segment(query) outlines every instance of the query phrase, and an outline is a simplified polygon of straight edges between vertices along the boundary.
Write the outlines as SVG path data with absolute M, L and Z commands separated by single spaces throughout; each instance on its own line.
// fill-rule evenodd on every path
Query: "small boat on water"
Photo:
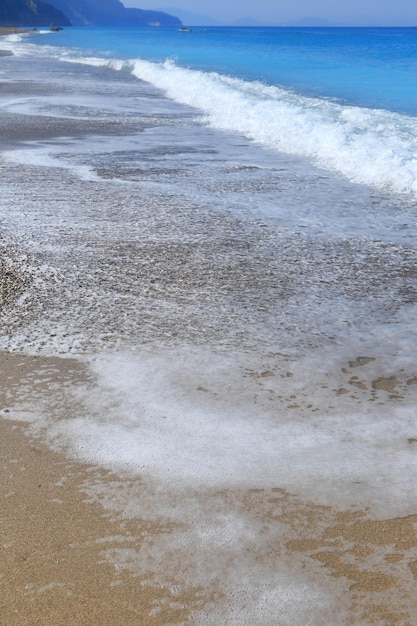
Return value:
M 190 32 L 193 30 L 187 27 L 183 27 L 178 30 L 181 32 Z

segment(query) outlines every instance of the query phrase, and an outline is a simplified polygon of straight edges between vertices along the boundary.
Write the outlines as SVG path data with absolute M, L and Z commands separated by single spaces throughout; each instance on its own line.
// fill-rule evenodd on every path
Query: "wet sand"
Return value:
M 174 537 L 176 529 L 157 516 L 152 522 L 103 506 L 96 494 L 112 487 L 134 494 L 141 490 L 141 480 L 117 476 L 101 469 L 71 460 L 47 448 L 39 437 L 31 433 L 30 425 L 13 420 L 22 390 L 33 379 L 33 397 L 50 393 L 54 384 L 89 382 L 87 366 L 73 359 L 32 357 L 2 353 L 0 357 L 0 406 L 4 419 L 0 420 L 2 477 L 0 599 L 1 623 L 9 626 L 27 624 L 63 626 L 69 623 L 84 625 L 143 624 L 156 625 L 205 623 L 192 613 L 205 615 L 222 602 L 221 571 L 213 582 L 212 572 L 207 569 L 207 586 L 184 585 L 179 559 L 178 579 L 162 586 L 154 571 L 138 574 L 132 555 L 122 564 L 111 558 L 112 552 L 124 547 L 137 556 L 143 544 L 162 534 Z M 249 527 L 255 523 L 264 529 L 261 541 L 246 549 L 258 564 L 278 570 L 286 567 L 302 573 L 306 580 L 328 591 L 333 598 L 332 606 L 322 609 L 311 623 L 409 625 L 417 619 L 416 583 L 417 579 L 417 515 L 385 520 L 373 519 L 370 511 L 354 508 L 344 511 L 306 501 L 277 487 L 272 489 L 240 489 L 193 494 L 195 501 L 215 509 L 228 507 L 246 518 Z M 161 554 L 162 563 L 173 556 Z
M 23 29 L 16 27 L 0 27 L 0 37 L 5 36 L 7 36 L 13 34 L 21 34 L 29 31 L 27 30 L 29 29 Z M 0 50 L 0 56 L 12 54 L 9 52 Z
M 133 499 L 139 500 L 144 486 L 141 479 L 115 475 L 96 467 L 75 461 L 45 446 L 43 434 L 18 420 L 22 404 L 28 414 L 56 406 L 64 419 L 75 415 L 72 405 L 64 406 L 59 388 L 95 385 L 87 366 L 78 359 L 27 356 L 0 352 L 0 451 L 2 462 L 1 497 L 0 624 L 7 626 L 35 625 L 40 626 L 138 624 L 142 625 L 205 624 L 205 617 L 224 607 L 226 592 L 222 570 L 224 563 L 205 563 L 207 549 L 203 539 L 195 555 L 195 542 L 178 546 L 176 532 L 191 538 L 198 523 L 184 519 L 182 528 L 159 513 L 144 511 L 143 518 L 108 505 L 111 490 L 125 493 L 126 510 Z M 257 573 L 274 582 L 277 571 L 301 590 L 313 588 L 327 602 L 312 601 L 312 624 L 346 625 L 373 624 L 407 626 L 417 623 L 417 515 L 379 520 L 367 507 L 353 506 L 348 510 L 303 499 L 278 485 L 271 488 L 208 490 L 185 494 L 195 509 L 230 513 L 230 518 L 242 521 L 247 530 L 257 529 L 250 541 L 224 548 L 240 577 L 253 576 L 254 589 L 258 583 Z M 400 403 L 415 383 L 414 379 L 401 380 L 390 376 L 365 374 L 375 360 L 372 356 L 356 356 L 340 374 L 343 383 L 334 392 L 334 401 L 373 402 L 385 393 L 391 403 Z M 0 263 L 0 310 L 13 311 L 14 303 L 28 288 L 26 261 L 20 269 L 17 249 L 7 249 L 7 263 Z M 2 118 L 6 141 L 60 135 L 70 122 L 57 119 L 40 130 L 35 118 L 5 114 Z M 169 248 L 158 241 L 152 248 L 152 268 L 160 268 L 157 285 L 163 285 L 165 294 L 178 283 L 186 283 L 182 273 L 172 276 L 181 247 Z M 257 386 L 257 392 L 274 397 L 293 373 L 282 373 L 269 367 L 262 370 L 248 370 L 246 385 Z M 51 292 L 31 290 L 25 306 L 35 312 L 38 301 L 47 309 L 62 287 L 60 274 L 47 284 Z M 142 547 L 167 544 L 174 545 L 152 563 L 141 561 Z M 284 605 L 272 626 L 291 623 L 288 614 L 295 616 L 292 623 L 301 623 L 297 607 Z M 293 412 L 312 400 L 284 392 L 281 404 Z M 78 120 L 70 130 L 85 133 L 99 130 L 100 122 Z M 198 584 L 183 573 L 193 560 L 200 563 Z M 244 286 L 253 285 L 253 300 L 258 296 L 260 281 L 248 270 Z M 212 266 L 213 293 L 227 273 Z M 149 332 L 153 336 L 164 322 L 172 332 L 173 319 L 158 319 L 159 326 L 153 324 Z M 158 295 L 151 273 L 146 286 L 156 303 Z M 219 625 L 242 626 L 237 618 L 216 620 Z M 167 494 L 154 492 L 151 511 L 158 511 L 158 501 Z M 190 263 L 189 281 L 193 280 L 198 260 L 196 256 Z M 14 327 L 16 333 L 25 313 L 20 305 Z M 227 292 L 236 287 L 235 273 L 230 273 Z M 72 293 L 82 309 L 78 280 Z M 10 86 L 10 90 L 37 88 L 27 84 Z M 407 440 L 411 452 L 417 445 L 417 436 Z M 161 571 L 172 571 L 176 565 L 177 575 L 167 574 L 161 583 Z M 119 280 L 119 264 L 114 264 L 114 281 Z M 199 387 L 196 393 L 209 394 L 207 387 Z M 182 317 L 178 322 L 178 332 L 185 329 Z M 201 286 L 192 285 L 201 300 Z M 180 511 L 182 503 L 179 497 L 175 503 Z M 112 270 L 106 266 L 106 281 Z M 142 258 L 134 248 L 134 259 Z
M 140 624 L 156 626 L 171 623 L 187 623 L 191 611 L 201 607 L 200 590 L 181 590 L 153 582 L 153 572 L 139 576 L 114 565 L 106 556 L 106 552 L 124 543 L 139 549 L 142 536 L 162 532 L 159 524 L 125 519 L 122 514 L 112 514 L 86 493 L 85 484 L 105 484 L 112 481 L 112 476 L 101 469 L 72 461 L 65 456 L 49 449 L 39 437 L 34 438 L 27 424 L 11 419 L 14 403 L 23 397 L 30 403 L 28 379 L 36 380 L 41 370 L 52 372 L 51 386 L 84 380 L 85 368 L 77 361 L 69 359 L 40 358 L 1 352 L 0 357 L 0 449 L 1 463 L 0 624 L 10 626 L 33 624 L 41 626 L 88 625 Z M 0 260 L 0 315 L 13 310 L 15 300 L 23 294 L 30 283 L 17 257 L 19 253 L 3 233 L 2 244 L 7 249 Z M 68 121 L 51 119 L 49 124 L 41 128 L 33 118 L 10 115 L 2 114 L 2 145 L 15 144 L 19 140 L 58 136 L 68 129 Z M 38 84 L 26 82 L 22 85 L 4 82 L 2 92 L 37 93 Z M 101 129 L 102 123 L 77 121 L 75 133 L 94 133 Z M 50 388 L 41 381 L 41 388 L 34 383 L 33 393 L 51 395 Z M 0 36 L 15 33 L 17 29 L 1 28 Z M 0 51 L 0 56 L 10 56 L 10 51 Z
M 133 576 L 115 567 L 103 556 L 104 548 L 117 547 L 123 542 L 140 544 L 140 534 L 152 532 L 152 528 L 142 526 L 140 520 L 128 522 L 115 518 L 98 503 L 91 501 L 83 490 L 85 481 L 106 482 L 106 472 L 78 463 L 73 463 L 62 455 L 52 452 L 38 439 L 34 439 L 20 423 L 2 419 L 0 423 L 1 487 L 0 623 L 9 626 L 28 624 L 62 626 L 70 624 L 85 625 L 143 624 L 156 625 L 186 622 L 191 609 L 199 605 L 190 593 L 182 595 L 172 589 L 149 585 L 152 573 L 145 577 Z M 20 377 L 38 371 L 40 359 L 2 354 L 0 360 L 0 405 L 12 404 L 13 390 L 18 390 Z M 64 368 L 60 374 L 77 369 L 77 363 L 63 361 Z M 54 360 L 48 362 L 49 369 Z

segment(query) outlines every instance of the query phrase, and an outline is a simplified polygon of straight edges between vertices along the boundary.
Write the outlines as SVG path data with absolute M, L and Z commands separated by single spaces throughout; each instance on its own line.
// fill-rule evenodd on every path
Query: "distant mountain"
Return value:
M 234 24 L 235 26 L 246 27 L 253 27 L 260 26 L 260 24 L 256 19 L 248 17 L 244 17 L 237 20 Z
M 0 26 L 25 27 L 52 26 L 66 26 L 71 24 L 68 18 L 58 9 L 50 3 L 47 3 L 40 0 L 0 0 Z
M 215 19 L 209 16 L 196 13 L 179 8 L 175 7 L 160 8 L 161 12 L 162 11 L 178 16 L 184 24 L 192 26 L 219 26 L 221 23 Z
M 143 10 L 134 8 L 127 8 L 118 0 L 49 0 L 52 5 L 64 13 L 69 19 L 73 26 L 79 26 L 93 25 L 102 26 L 176 26 L 181 27 L 182 23 L 180 19 L 164 12 Z
M 291 21 L 286 23 L 285 26 L 296 27 L 330 27 L 334 26 L 334 24 L 324 19 L 312 17 L 307 17 L 300 19 Z

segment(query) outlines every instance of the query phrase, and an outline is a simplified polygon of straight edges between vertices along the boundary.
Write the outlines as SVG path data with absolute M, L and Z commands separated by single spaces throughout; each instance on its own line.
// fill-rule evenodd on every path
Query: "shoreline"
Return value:
M 2 26 L 1 28 L 0 26 L 0 37 L 5 36 L 12 34 L 21 34 L 29 32 L 34 29 L 23 28 L 17 27 L 6 27 Z
M 22 113 L 4 110 L 1 140 L 33 151 L 42 142 L 66 151 L 77 136 L 74 170 L 37 164 L 33 160 L 2 163 L 5 223 L 11 234 L 3 236 L 4 264 L 0 258 L 0 305 L 4 305 L 7 351 L 0 352 L 0 429 L 4 474 L 1 515 L 4 528 L 1 611 L 9 626 L 35 621 L 40 626 L 137 624 L 254 625 L 285 623 L 337 624 L 374 624 L 403 626 L 416 621 L 417 527 L 412 487 L 389 464 L 409 469 L 417 444 L 414 426 L 393 416 L 397 410 L 413 411 L 417 376 L 413 363 L 387 364 L 390 356 L 353 343 L 337 353 L 337 341 L 305 362 L 293 350 L 286 354 L 278 340 L 290 332 L 276 334 L 277 348 L 271 346 L 272 319 L 289 298 L 287 269 L 293 273 L 306 248 L 296 248 L 293 235 L 284 240 L 290 253 L 279 257 L 282 244 L 263 223 L 187 205 L 186 196 L 152 195 L 142 183 L 166 181 L 171 194 L 177 171 L 165 166 L 158 120 L 146 127 L 142 113 L 168 104 L 153 98 L 134 114 L 101 119 L 84 98 L 76 67 L 69 69 L 77 83 L 77 107 L 64 118 L 45 105 L 42 125 L 35 105 Z M 347 263 L 346 286 L 359 292 L 380 275 L 380 298 L 391 277 L 376 273 L 384 258 L 381 254 L 350 282 L 348 275 L 356 265 L 360 248 L 333 258 Z M 70 102 L 71 89 L 61 93 L 53 72 L 51 82 L 37 85 L 35 76 L 4 89 L 3 95 L 60 96 Z M 311 277 L 295 276 L 292 286 L 309 291 L 316 286 L 315 272 L 326 279 L 333 276 L 329 263 L 324 264 L 312 236 L 309 246 Z M 85 138 L 97 133 L 104 160 L 87 171 L 77 169 Z M 141 94 L 138 82 L 117 76 L 124 106 Z M 157 136 L 145 155 L 156 151 L 148 172 L 142 168 L 146 133 L 137 133 L 138 122 Z M 94 70 L 103 82 L 101 107 L 108 104 L 106 91 L 115 85 L 103 72 Z M 134 132 L 136 145 L 127 144 L 124 160 L 118 164 L 114 152 Z M 324 490 L 314 492 L 324 469 Z M 236 181 L 250 184 L 244 169 Z M 62 356 L 25 356 L 19 352 Z M 307 323 L 299 302 L 302 328 Z M 19 65 L 17 56 L 4 65 Z M 358 453 L 357 464 L 345 462 Z M 15 190 L 24 190 L 15 203 Z M 104 143 L 115 132 L 115 142 Z M 91 98 L 89 78 L 85 88 Z M 179 118 L 187 130 L 186 116 Z
M 163 626 L 171 623 L 199 625 L 207 621 L 194 616 L 209 615 L 221 606 L 224 591 L 207 575 L 206 586 L 200 579 L 186 583 L 180 567 L 187 569 L 186 545 L 175 552 L 177 523 L 157 514 L 154 501 L 149 511 L 143 510 L 143 519 L 135 513 L 126 515 L 119 505 L 111 505 L 112 490 L 128 494 L 125 504 L 147 490 L 141 478 L 129 478 L 93 465 L 74 460 L 47 447 L 38 433 L 32 434 L 30 423 L 19 422 L 19 406 L 23 398 L 32 396 L 27 382 L 33 380 L 33 410 L 37 410 L 42 393 L 49 395 L 54 385 L 74 384 L 78 380 L 88 382 L 86 366 L 75 359 L 16 355 L 2 352 L 0 358 L 1 456 L 3 467 L 1 524 L 3 528 L 0 611 L 9 626 L 18 626 L 30 618 L 41 626 L 63 626 L 72 620 L 83 626 L 144 624 Z M 270 489 L 236 489 L 192 493 L 193 506 L 217 507 L 228 502 L 251 525 L 255 522 L 264 526 L 264 540 L 251 548 L 258 566 L 287 570 L 288 574 L 326 591 L 327 602 L 332 597 L 332 604 L 319 610 L 314 623 L 331 623 L 334 610 L 340 613 L 340 623 L 406 624 L 417 616 L 413 593 L 417 577 L 417 515 L 378 521 L 368 511 L 355 508 L 346 511 L 302 500 L 280 488 Z M 157 545 L 163 537 L 173 545 L 156 568 L 145 556 L 148 543 Z M 162 582 L 159 570 L 165 559 L 179 558 L 177 575 Z M 205 571 L 203 550 L 198 568 Z M 163 500 L 167 495 L 162 492 L 152 497 Z
M 24 34 L 30 32 L 30 30 L 28 29 L 24 29 L 17 27 L 0 27 L 0 38 L 3 37 L 14 34 Z M 13 56 L 13 52 L 9 50 L 4 50 L 0 49 L 0 57 Z M 1 44 L 1 38 L 0 40 L 0 46 Z
M 103 624 L 109 626 L 119 623 L 126 625 L 148 624 L 154 626 L 187 621 L 193 601 L 190 595 L 182 597 L 168 588 L 159 588 L 148 583 L 153 574 L 140 578 L 113 566 L 105 556 L 104 551 L 126 545 L 140 546 L 141 521 L 128 523 L 112 516 L 99 504 L 87 498 L 83 489 L 85 481 L 106 481 L 106 473 L 96 468 L 73 462 L 62 455 L 52 451 L 37 439 L 32 439 L 21 425 L 1 419 L 0 423 L 2 475 L 2 510 L 1 515 L 2 533 L 0 577 L 0 606 L 1 622 L 13 626 L 35 622 L 41 626 L 64 626 L 70 623 L 76 623 L 82 626 Z

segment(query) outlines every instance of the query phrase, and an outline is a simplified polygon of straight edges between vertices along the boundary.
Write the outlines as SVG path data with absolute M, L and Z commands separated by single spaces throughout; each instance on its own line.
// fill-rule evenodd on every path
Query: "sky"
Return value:
M 293 0 L 289 2 L 277 2 L 277 0 L 121 0 L 125 6 L 157 10 L 168 10 L 180 17 L 179 12 L 186 11 L 210 17 L 223 24 L 231 24 L 243 18 L 251 18 L 264 25 L 284 25 L 295 21 L 309 19 L 322 20 L 334 25 L 417 26 L 417 0 Z

